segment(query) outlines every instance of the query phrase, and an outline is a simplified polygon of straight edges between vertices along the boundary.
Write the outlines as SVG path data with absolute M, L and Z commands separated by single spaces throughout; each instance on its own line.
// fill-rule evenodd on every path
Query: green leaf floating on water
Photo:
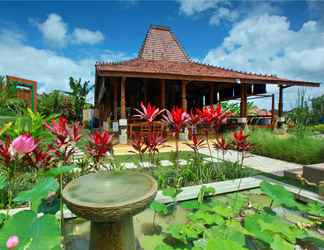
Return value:
M 260 184 L 260 187 L 261 191 L 265 193 L 268 196 L 274 201 L 284 206 L 291 208 L 296 208 L 298 207 L 298 203 L 296 202 L 293 194 L 280 185 L 272 184 L 268 182 L 264 181 Z
M 50 177 L 48 178 L 44 178 L 37 182 L 35 186 L 30 190 L 21 192 L 15 197 L 14 201 L 20 203 L 22 203 L 30 201 L 32 204 L 32 209 L 33 211 L 37 211 L 42 199 L 47 198 L 50 193 L 55 192 L 59 189 L 59 184 L 56 179 Z
M 167 215 L 169 212 L 168 207 L 164 204 L 159 202 L 153 201 L 150 205 L 150 207 L 152 210 L 160 215 Z
M 192 210 L 197 210 L 199 209 L 201 204 L 196 200 L 188 200 L 190 201 L 185 201 L 180 203 L 180 207 L 185 209 Z
M 199 224 L 194 224 L 188 223 L 190 224 L 173 224 L 169 227 L 167 231 L 172 237 L 181 241 L 185 243 L 186 244 L 190 241 L 192 241 L 198 239 L 202 234 L 206 228 L 203 226 Z
M 275 235 L 273 241 L 270 246 L 272 250 L 293 250 L 295 249 L 293 244 L 291 244 L 277 235 Z
M 165 196 L 169 197 L 173 199 L 176 198 L 177 195 L 183 191 L 180 189 L 178 189 L 173 187 L 169 187 L 167 188 L 162 190 L 162 194 Z
M 312 202 L 308 203 L 306 208 L 308 213 L 312 215 L 320 217 L 324 217 L 324 205 L 323 205 L 318 202 Z
M 13 235 L 18 236 L 19 240 L 19 246 L 14 250 L 21 250 L 25 249 L 32 250 L 37 250 L 52 249 L 57 246 L 60 242 L 60 229 L 59 224 L 55 216 L 46 214 L 38 219 L 35 212 L 29 210 L 27 211 L 23 211 L 16 214 L 11 217 L 0 230 L 0 249 L 6 249 L 6 243 L 9 237 Z
M 192 222 L 197 223 L 201 223 L 205 225 L 211 225 L 220 224 L 224 224 L 224 220 L 220 215 L 216 214 L 212 214 L 207 211 L 199 210 L 197 212 L 188 214 L 188 216 L 187 216 Z
M 249 250 L 238 243 L 234 241 L 226 239 L 226 240 L 218 238 L 216 238 L 208 240 L 205 250 Z

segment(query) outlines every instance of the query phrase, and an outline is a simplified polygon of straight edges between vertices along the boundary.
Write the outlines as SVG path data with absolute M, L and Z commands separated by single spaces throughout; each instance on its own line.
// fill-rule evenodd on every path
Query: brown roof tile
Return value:
M 234 81 L 238 79 L 243 80 L 250 80 L 259 81 L 263 83 L 274 83 L 281 84 L 302 85 L 319 86 L 319 84 L 310 82 L 284 79 L 273 75 L 266 75 L 237 71 L 220 67 L 213 66 L 194 62 L 190 60 L 172 33 L 169 28 L 158 26 L 151 26 L 147 34 L 142 47 L 137 58 L 116 63 L 96 63 L 96 71 L 98 75 L 110 75 L 111 73 L 124 74 L 148 74 L 151 76 L 155 74 L 164 75 L 173 75 L 179 77 L 199 77 L 211 80 L 223 79 L 225 78 Z
M 181 62 L 189 62 L 189 59 L 184 51 L 181 47 L 174 35 L 169 28 L 160 26 L 151 26 L 146 36 L 141 49 L 138 57 L 142 59 L 151 60 L 165 60 Z

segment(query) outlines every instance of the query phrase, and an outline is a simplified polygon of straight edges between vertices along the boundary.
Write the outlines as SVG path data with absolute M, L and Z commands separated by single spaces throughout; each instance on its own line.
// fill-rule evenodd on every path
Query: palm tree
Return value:
M 83 84 L 81 78 L 77 79 L 79 80 L 72 78 L 74 77 L 70 77 L 69 80 L 69 84 L 71 91 L 66 93 L 72 96 L 77 120 L 82 121 L 83 110 L 86 103 L 86 98 L 89 93 L 94 87 L 94 85 L 90 86 L 89 85 L 90 81 L 84 81 Z

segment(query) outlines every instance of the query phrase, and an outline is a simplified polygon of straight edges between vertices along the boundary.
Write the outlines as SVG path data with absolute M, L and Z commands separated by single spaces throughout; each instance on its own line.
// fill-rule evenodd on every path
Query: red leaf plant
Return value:
M 188 123 L 191 127 L 193 136 L 195 134 L 197 134 L 197 127 L 202 121 L 201 114 L 200 116 L 201 112 L 197 107 L 196 109 L 192 109 L 189 115 L 190 116 L 189 119 Z
M 44 151 L 42 150 L 38 147 L 30 154 L 26 155 L 24 159 L 25 159 L 26 164 L 27 164 L 38 169 L 49 169 L 55 165 L 57 163 L 58 159 L 53 157 L 54 156 L 50 153 L 52 152 L 50 148 L 50 146 L 48 146 L 48 150 Z M 56 149 L 55 152 L 53 153 L 56 153 Z
M 132 153 L 137 153 L 141 162 L 143 161 L 143 156 L 145 152 L 146 152 L 148 148 L 146 144 L 145 143 L 144 137 L 139 134 L 141 133 L 133 133 L 132 136 L 132 142 L 131 144 L 134 150 L 135 151 L 129 151 Z
M 98 165 L 102 159 L 106 156 L 108 151 L 112 149 L 112 143 L 113 135 L 108 132 L 110 131 L 105 130 L 101 132 L 97 131 L 93 132 L 90 136 L 89 141 L 87 148 L 88 155 L 89 154 L 93 159 L 97 168 L 99 167 Z
M 233 142 L 236 150 L 240 152 L 241 152 L 241 168 L 243 165 L 243 161 L 245 156 L 245 152 L 249 151 L 250 150 L 252 145 L 247 141 L 247 139 L 249 135 L 246 135 L 243 129 L 240 129 L 240 130 L 233 133 Z
M 192 139 L 192 143 L 186 142 L 188 143 L 183 143 L 192 149 L 194 151 L 195 155 L 197 155 L 200 149 L 204 148 L 205 146 L 206 148 L 205 140 L 203 139 L 198 138 L 197 134 L 193 134 Z
M 5 142 L 2 142 L 0 139 L 0 155 L 3 162 L 5 166 L 9 166 L 10 164 L 11 159 L 10 148 L 11 142 L 9 134 L 8 136 L 7 134 Z
M 164 111 L 165 110 L 161 110 L 153 105 L 152 106 L 149 102 L 146 107 L 142 101 L 140 105 L 141 106 L 141 110 L 139 109 L 133 109 L 135 110 L 137 114 L 133 116 L 147 121 L 150 123 L 152 123 L 154 119 Z
M 149 133 L 147 137 L 145 137 L 145 143 L 147 147 L 147 149 L 150 154 L 159 153 L 159 149 L 163 147 L 164 147 L 164 143 L 165 143 L 167 139 L 160 133 L 154 132 L 150 133 Z
M 221 150 L 222 152 L 223 160 L 225 160 L 225 154 L 228 150 L 230 146 L 230 144 L 228 144 L 223 136 L 219 137 L 218 137 L 213 145 L 213 147 L 217 150 Z
M 186 112 L 181 108 L 177 107 L 173 107 L 171 111 L 167 110 L 166 111 L 166 115 L 163 116 L 164 120 L 171 128 L 175 134 L 176 137 L 178 137 L 182 129 L 183 129 L 189 124 L 190 118 L 189 114 Z
M 67 120 L 64 116 L 60 116 L 58 120 L 53 119 L 51 124 L 45 123 L 45 127 L 56 137 L 56 145 L 50 145 L 49 148 L 50 152 L 52 153 L 65 163 L 69 162 L 71 158 L 75 152 L 75 143 L 80 140 L 81 136 L 81 126 L 79 122 L 75 122 L 70 125 Z

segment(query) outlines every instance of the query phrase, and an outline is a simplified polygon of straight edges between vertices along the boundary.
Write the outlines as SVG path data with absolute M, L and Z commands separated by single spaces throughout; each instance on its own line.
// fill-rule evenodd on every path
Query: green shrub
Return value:
M 20 118 L 22 123 L 27 126 L 30 126 L 31 122 L 29 118 L 28 117 L 14 116 L 0 116 L 0 128 L 4 126 L 7 123 L 13 122 L 13 123 L 19 118 Z
M 317 132 L 323 134 L 324 134 L 324 124 L 317 124 L 319 125 L 315 125 L 311 127 L 311 129 L 313 132 Z
M 314 138 L 310 136 L 299 137 L 294 135 L 290 135 L 285 137 L 276 135 L 270 131 L 266 130 L 258 129 L 250 133 L 250 141 L 253 145 L 252 149 L 252 153 L 292 162 L 303 164 L 312 164 L 324 162 L 324 140 L 322 139 Z

